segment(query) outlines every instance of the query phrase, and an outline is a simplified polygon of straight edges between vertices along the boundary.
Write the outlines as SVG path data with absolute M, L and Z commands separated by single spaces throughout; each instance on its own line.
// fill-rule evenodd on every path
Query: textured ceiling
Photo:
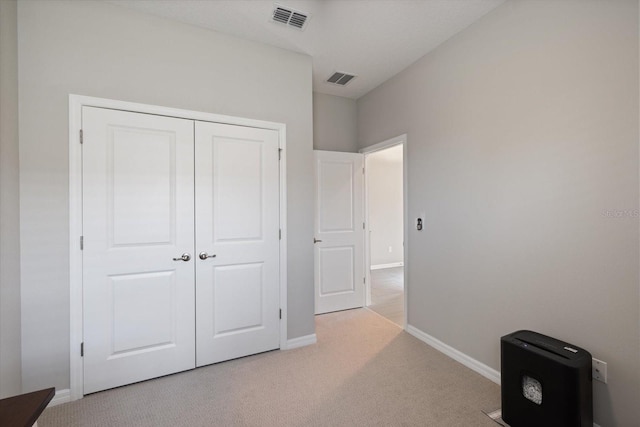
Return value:
M 505 0 L 280 0 L 278 4 L 310 14 L 305 30 L 301 31 L 269 21 L 275 1 L 261 0 L 106 0 L 112 3 L 251 40 L 310 55 L 313 59 L 313 89 L 318 92 L 357 99 L 399 72 L 503 2 Z M 324 82 L 336 70 L 355 74 L 359 76 L 343 87 Z

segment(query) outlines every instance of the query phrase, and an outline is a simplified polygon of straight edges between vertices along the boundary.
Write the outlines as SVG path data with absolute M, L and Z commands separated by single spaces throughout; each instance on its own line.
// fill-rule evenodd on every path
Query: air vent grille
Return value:
M 330 76 L 327 80 L 327 82 L 343 86 L 350 82 L 350 81 L 356 77 L 356 75 L 351 74 L 343 72 L 335 72 L 334 74 Z
M 297 29 L 303 30 L 308 20 L 308 14 L 290 9 L 277 4 L 275 4 L 272 16 L 273 21 L 293 27 Z
M 307 20 L 307 16 L 296 12 L 294 12 L 289 22 L 289 24 L 297 28 L 302 29 Z
M 286 24 L 288 23 L 290 18 L 291 18 L 292 12 L 289 10 L 284 9 L 280 7 L 276 7 L 273 13 L 273 20 L 282 23 Z

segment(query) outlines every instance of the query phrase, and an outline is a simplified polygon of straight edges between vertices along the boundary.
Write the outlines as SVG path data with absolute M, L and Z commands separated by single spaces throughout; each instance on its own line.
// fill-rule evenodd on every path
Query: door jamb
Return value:
M 399 145 L 403 145 L 403 282 L 403 298 L 404 310 L 403 329 L 406 330 L 408 323 L 408 306 L 409 284 L 407 275 L 408 267 L 408 232 L 409 228 L 408 213 L 408 154 L 407 156 L 408 147 L 407 134 L 403 134 L 398 136 L 360 149 L 358 152 L 364 154 L 365 172 L 364 186 L 365 190 L 364 194 L 365 198 L 365 220 L 366 224 L 365 237 L 365 273 L 366 277 L 365 298 L 365 306 L 371 305 L 371 276 L 370 272 L 371 264 L 370 252 L 369 213 L 369 203 L 368 196 L 369 192 L 368 183 L 368 169 L 366 166 L 366 160 L 368 155 L 379 151 Z
M 287 225 L 286 148 L 286 124 L 203 112 L 101 98 L 70 94 L 69 99 L 69 198 L 70 278 L 70 401 L 83 398 L 83 361 L 79 351 L 83 338 L 82 271 L 82 252 L 80 248 L 80 238 L 83 234 L 82 223 L 82 147 L 80 139 L 80 131 L 82 127 L 82 107 L 86 106 L 119 110 L 194 120 L 274 130 L 278 131 L 281 157 L 279 165 L 280 189 L 279 214 L 280 227 L 282 234 L 279 242 L 280 270 L 279 287 L 282 315 L 280 323 L 280 349 L 287 349 Z

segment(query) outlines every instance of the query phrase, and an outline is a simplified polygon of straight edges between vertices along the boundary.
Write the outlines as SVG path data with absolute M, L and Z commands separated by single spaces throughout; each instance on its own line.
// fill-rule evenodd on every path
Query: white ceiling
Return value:
M 277 4 L 307 13 L 311 16 L 303 32 L 270 20 L 275 1 L 266 0 L 105 0 L 112 3 L 251 40 L 310 55 L 313 59 L 313 89 L 318 92 L 357 99 L 399 72 L 503 2 L 505 0 L 278 0 Z M 358 75 L 344 88 L 324 82 L 335 70 Z

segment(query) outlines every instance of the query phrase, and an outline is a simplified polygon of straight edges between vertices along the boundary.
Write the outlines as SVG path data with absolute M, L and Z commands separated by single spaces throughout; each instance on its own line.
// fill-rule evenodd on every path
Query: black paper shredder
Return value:
M 501 389 L 502 419 L 512 427 L 593 427 L 592 372 L 592 357 L 589 352 L 571 344 L 532 331 L 523 330 L 501 337 Z

